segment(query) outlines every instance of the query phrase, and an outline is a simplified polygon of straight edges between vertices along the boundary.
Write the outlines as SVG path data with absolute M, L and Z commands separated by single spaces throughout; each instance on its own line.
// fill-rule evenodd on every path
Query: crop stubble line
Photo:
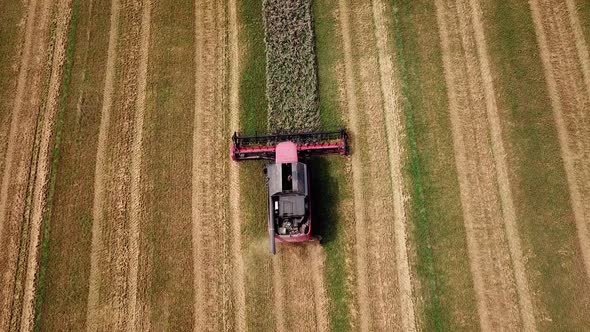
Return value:
M 560 147 L 570 194 L 570 199 L 574 214 L 582 256 L 587 278 L 590 278 L 590 233 L 588 229 L 590 218 L 586 218 L 586 210 L 590 211 L 590 206 L 586 206 L 584 202 L 584 196 L 578 184 L 578 177 L 582 177 L 582 181 L 590 182 L 588 176 L 584 177 L 583 171 L 579 175 L 575 165 L 576 154 L 571 149 L 569 143 L 571 133 L 568 129 L 563 102 L 559 90 L 562 85 L 576 85 L 571 82 L 573 78 L 568 73 L 557 73 L 552 61 L 556 60 L 563 66 L 565 61 L 577 61 L 573 59 L 564 59 L 564 54 L 553 55 L 548 35 L 555 32 L 550 30 L 546 32 L 544 24 L 550 19 L 544 17 L 542 6 L 538 0 L 529 0 L 539 49 L 544 70 L 545 77 L 557 130 Z M 586 88 L 586 96 L 575 95 L 580 99 L 590 99 L 590 88 L 588 68 L 588 52 L 577 17 L 574 6 L 568 2 L 569 19 L 574 31 L 575 43 Z M 583 110 L 574 110 L 570 112 L 575 116 L 584 117 Z M 560 38 L 560 44 L 569 42 Z M 555 77 L 561 74 L 566 77 L 559 77 Z M 585 146 L 586 150 L 590 148 Z
M 394 80 L 397 74 L 393 65 L 392 56 L 388 53 L 387 28 L 383 14 L 384 6 L 382 0 L 372 0 L 372 11 L 378 50 L 378 58 L 380 75 L 381 91 L 384 101 L 383 112 L 387 137 L 387 147 L 391 186 L 393 197 L 395 249 L 399 288 L 401 292 L 400 298 L 402 317 L 402 326 L 405 331 L 416 331 L 416 324 L 412 285 L 407 248 L 407 235 L 406 230 L 407 218 L 404 203 L 404 196 L 405 192 L 403 175 L 401 170 L 402 160 L 402 125 L 399 87 Z
M 474 258 L 472 254 L 478 250 L 477 243 L 472 234 L 473 232 L 471 223 L 466 223 L 466 229 L 468 246 L 468 250 L 471 262 L 470 267 L 474 282 L 474 287 L 476 291 L 480 324 L 482 330 L 490 331 L 490 323 L 487 310 L 487 306 L 483 298 L 484 296 L 482 287 L 483 281 L 481 272 L 473 262 Z M 448 28 L 444 15 L 444 5 L 441 0 L 435 0 L 436 12 L 443 56 L 443 61 L 445 69 L 445 80 L 450 87 L 455 79 L 453 75 L 448 68 L 451 68 L 450 49 L 450 44 Z M 455 149 L 455 158 L 457 170 L 462 165 L 466 163 L 466 157 L 463 149 Z M 449 102 L 449 109 L 457 109 L 457 98 L 455 90 L 448 88 Z M 453 141 L 461 140 L 456 133 L 460 130 L 456 121 L 451 121 L 453 134 Z M 463 203 L 463 212 L 465 220 L 471 220 L 472 216 Z M 459 177 L 460 188 L 467 186 L 464 177 Z M 465 201 L 464 191 L 461 191 L 461 202 Z
M 572 27 L 575 38 L 575 44 L 583 75 L 586 88 L 587 94 L 590 98 L 590 56 L 588 50 L 587 44 L 585 39 L 577 12 L 575 0 L 566 0 L 567 9 L 571 27 Z
M 357 267 L 357 280 L 358 302 L 360 314 L 360 331 L 370 331 L 370 318 L 367 280 L 366 244 L 365 223 L 365 208 L 362 187 L 361 171 L 362 167 L 359 153 L 353 153 L 351 157 L 353 184 L 354 216 L 355 222 L 356 250 L 355 258 Z M 359 128 L 357 114 L 358 112 L 355 82 L 354 84 L 351 36 L 349 18 L 350 13 L 348 7 L 347 0 L 338 0 L 338 6 L 340 13 L 339 20 L 344 52 L 345 82 L 345 86 L 349 123 L 352 134 L 352 142 L 354 147 L 359 147 L 359 142 L 357 135 Z
M 226 138 L 225 134 L 227 129 L 226 120 L 228 113 L 229 104 L 227 102 L 229 95 L 228 85 L 229 81 L 228 71 L 229 63 L 228 51 L 231 46 L 228 42 L 228 36 L 229 32 L 228 25 L 229 21 L 227 15 L 228 6 L 226 1 L 222 2 L 218 1 L 216 9 L 217 34 L 217 42 L 221 46 L 219 49 L 221 53 L 218 57 L 216 83 L 215 87 L 216 113 L 221 114 L 220 118 L 218 122 L 224 130 L 220 130 L 216 131 L 216 142 L 224 142 Z M 221 291 L 222 315 L 221 319 L 222 325 L 221 329 L 226 331 L 233 327 L 233 321 L 229 320 L 232 303 L 232 296 L 233 282 L 228 281 L 228 275 L 231 275 L 232 254 L 231 245 L 228 240 L 228 235 L 231 236 L 231 232 L 225 231 L 223 227 L 226 223 L 224 221 L 228 220 L 228 210 L 220 206 L 218 209 L 219 230 L 221 230 L 221 242 L 223 247 L 221 264 L 222 268 L 220 277 L 221 283 Z M 221 161 L 221 165 L 216 166 L 218 173 L 229 176 L 228 169 L 229 160 L 220 152 L 224 149 L 217 149 L 214 159 Z M 229 204 L 229 194 L 228 196 L 229 185 L 222 176 L 221 183 L 216 186 L 217 190 L 222 189 L 218 199 Z
M 24 44 L 17 84 L 17 89 L 12 110 L 12 116 L 10 122 L 10 129 L 7 141 L 7 148 L 5 156 L 5 164 L 3 172 L 0 193 L 0 243 L 2 243 L 4 226 L 5 226 L 7 212 L 6 207 L 8 195 L 9 182 L 11 178 L 13 160 L 14 156 L 15 142 L 18 129 L 18 125 L 23 102 L 23 97 L 25 90 L 25 85 L 30 64 L 32 48 L 34 24 L 36 16 L 37 4 L 37 0 L 30 0 L 26 23 Z
M 100 321 L 98 309 L 100 280 L 99 261 L 103 247 L 101 229 L 103 219 L 104 207 L 103 201 L 105 197 L 104 184 L 104 178 L 106 158 L 106 144 L 108 132 L 110 125 L 110 120 L 113 96 L 113 89 L 115 74 L 115 68 L 117 53 L 120 7 L 119 0 L 111 0 L 111 12 L 109 34 L 109 42 L 107 52 L 107 61 L 99 130 L 98 139 L 95 171 L 94 192 L 93 208 L 92 215 L 91 264 L 89 279 L 89 288 L 86 321 L 87 331 L 93 331 L 98 330 Z
M 507 155 L 504 147 L 501 124 L 494 86 L 489 57 L 482 19 L 482 11 L 478 0 L 470 0 L 473 27 L 479 60 L 480 70 L 483 81 L 488 122 L 496 171 L 497 180 L 499 185 L 504 224 L 506 232 L 513 265 L 519 300 L 522 322 L 525 330 L 532 331 L 536 329 L 534 313 L 526 272 L 521 242 L 517 227 L 516 216 L 508 172 L 509 167 L 506 160 Z
M 199 139 L 198 126 L 200 120 L 198 114 L 199 110 L 203 108 L 203 93 L 201 85 L 201 79 L 203 68 L 206 64 L 200 61 L 205 53 L 203 51 L 202 38 L 200 34 L 204 29 L 201 17 L 199 1 L 195 0 L 195 62 L 196 66 L 195 75 L 195 112 L 194 116 L 193 149 L 192 192 L 192 221 L 193 225 L 192 230 L 193 260 L 194 278 L 193 283 L 195 298 L 193 313 L 195 317 L 195 324 L 194 329 L 196 332 L 198 326 L 203 326 L 204 319 L 200 313 L 199 302 L 202 296 L 201 291 L 203 284 L 203 280 L 202 271 L 199 267 L 198 262 L 201 249 L 201 231 L 199 213 L 197 206 L 199 202 L 198 194 L 196 193 L 199 183 L 199 169 L 196 164 L 200 162 L 199 153 L 196 148 L 198 145 Z
M 20 322 L 22 331 L 28 331 L 33 329 L 35 290 L 35 281 L 37 276 L 39 253 L 38 249 L 41 233 L 41 225 L 43 221 L 43 214 L 46 204 L 47 186 L 49 182 L 49 166 L 51 154 L 51 142 L 53 134 L 53 127 L 58 107 L 58 100 L 63 74 L 63 66 L 65 62 L 65 54 L 68 29 L 71 16 L 71 0 L 63 0 L 59 2 L 57 23 L 56 40 L 49 86 L 49 90 L 46 104 L 45 117 L 42 126 L 40 146 L 34 188 L 33 186 L 31 229 L 24 293 L 23 308 Z
M 243 257 L 241 251 L 241 216 L 239 203 L 240 201 L 240 174 L 238 165 L 235 163 L 231 163 L 229 169 L 229 203 L 231 213 L 232 235 L 232 248 L 233 268 L 234 272 L 233 279 L 233 286 L 235 294 L 235 319 L 237 323 L 236 330 L 241 331 L 246 331 L 246 310 Z M 230 121 L 230 131 L 237 131 L 239 127 L 239 74 L 240 70 L 239 63 L 239 37 L 237 9 L 237 5 L 236 0 L 229 0 L 228 7 L 229 5 L 230 53 L 229 99 Z
M 225 227 L 230 222 L 225 204 L 229 203 L 227 177 L 229 176 L 228 163 L 223 149 L 227 131 L 227 103 L 228 85 L 227 68 L 228 64 L 226 4 L 213 1 L 203 3 L 195 2 L 196 10 L 196 31 L 195 60 L 197 64 L 195 72 L 195 113 L 193 135 L 192 211 L 193 233 L 192 231 L 195 298 L 194 306 L 195 330 L 206 326 L 212 330 L 223 329 L 230 329 L 233 323 L 229 318 L 233 303 L 232 294 L 233 283 L 228 280 L 232 261 L 231 237 L 232 229 L 226 231 Z M 220 245 L 221 240 L 221 248 L 213 248 Z
M 36 137 L 37 116 L 29 115 L 28 122 L 22 123 L 21 114 L 22 108 L 31 107 L 35 112 L 40 112 L 41 105 L 34 104 L 40 102 L 41 88 L 41 79 L 44 72 L 43 59 L 47 59 L 47 39 L 49 27 L 49 19 L 51 2 L 47 1 L 39 3 L 33 0 L 29 7 L 25 32 L 24 49 L 21 60 L 10 126 L 2 180 L 2 187 L 0 191 L 0 244 L 4 244 L 4 228 L 14 217 L 21 218 L 28 206 L 26 200 L 31 198 L 30 193 L 14 194 L 12 206 L 7 206 L 8 194 L 10 185 L 15 182 L 22 185 L 31 174 L 32 157 L 19 156 L 23 159 L 12 160 L 20 152 L 15 145 L 22 144 L 28 145 L 30 137 L 19 137 L 27 134 L 27 129 L 36 128 L 32 134 Z M 21 294 L 15 294 L 17 281 L 16 281 L 22 247 L 21 239 L 29 231 L 21 228 L 26 226 L 17 227 L 17 233 L 13 237 L 18 239 L 7 238 L 9 245 L 2 258 L 3 262 L 2 288 L 0 292 L 0 329 L 6 329 L 10 326 L 15 297 Z M 23 162 L 16 175 L 11 174 L 13 163 Z M 32 142 L 33 146 L 26 146 L 21 148 L 34 150 L 37 142 Z M 29 94 L 25 99 L 25 88 Z M 31 188 L 26 185 L 25 191 Z M 24 104 L 31 101 L 32 105 Z
M 325 288 L 324 273 L 325 269 L 324 268 L 325 255 L 322 248 L 319 243 L 310 243 L 307 248 L 308 254 L 307 256 L 311 258 L 311 269 L 314 295 L 314 302 L 316 317 L 316 331 L 329 331 L 330 329 L 327 311 L 327 300 Z
M 502 167 L 498 161 L 498 156 L 505 152 L 498 152 L 497 146 L 502 146 L 501 140 L 499 144 L 495 139 L 498 139 L 498 132 L 494 133 L 494 128 L 490 128 L 490 107 L 496 108 L 494 97 L 493 88 L 486 90 L 484 72 L 481 66 L 484 60 L 487 55 L 480 52 L 481 48 L 477 41 L 475 23 L 475 19 L 469 15 L 466 8 L 468 3 L 455 1 L 463 52 L 465 68 L 467 77 L 465 81 L 468 83 L 467 98 L 471 100 L 472 106 L 475 110 L 483 113 L 483 115 L 479 114 L 484 119 L 478 125 L 479 130 L 485 131 L 485 137 L 479 136 L 474 137 L 476 142 L 478 140 L 485 141 L 483 149 L 489 150 L 491 157 L 483 155 L 473 157 L 472 160 L 478 164 L 477 167 L 484 168 L 480 172 L 492 174 L 489 185 L 493 185 L 494 189 L 488 188 L 487 189 L 480 188 L 479 196 L 476 196 L 474 201 L 466 203 L 465 205 L 488 204 L 488 206 L 483 209 L 488 210 L 483 217 L 494 217 L 488 214 L 493 211 L 493 205 L 499 204 L 497 213 L 502 223 L 497 225 L 492 229 L 487 229 L 491 240 L 494 236 L 493 232 L 499 232 L 501 237 L 509 237 L 507 230 L 509 223 L 510 216 L 506 214 L 508 211 L 507 205 L 513 206 L 510 198 L 506 204 L 506 196 L 502 191 L 502 179 L 498 174 Z M 492 303 L 496 302 L 510 301 L 510 284 L 506 285 L 499 283 L 496 292 L 501 298 L 492 299 Z M 499 254 L 500 250 L 495 250 L 494 246 L 502 250 L 500 243 L 486 244 L 483 239 L 479 239 L 480 243 L 485 247 L 481 250 L 491 250 Z M 492 316 L 496 324 L 503 319 L 500 316 L 502 312 L 495 312 L 492 304 L 492 309 L 487 313 Z M 504 264 L 513 264 L 515 256 L 510 245 L 510 239 L 506 239 L 508 243 L 508 256 L 513 260 L 509 260 Z M 490 190 L 498 191 L 500 198 L 500 202 L 490 194 Z M 511 304 L 508 302 L 504 303 L 500 303 L 503 312 L 510 309 L 505 306 Z M 486 272 L 485 268 L 491 268 L 484 262 L 478 265 L 484 267 L 484 276 Z M 513 316 L 517 316 L 518 308 L 512 308 Z M 472 221 L 476 227 L 481 227 L 477 223 L 477 218 Z M 523 293 L 518 288 L 518 283 L 516 291 L 518 296 Z M 459 134 L 466 135 L 467 133 L 464 128 Z M 531 325 L 522 320 L 523 324 L 528 328 Z M 508 276 L 494 276 L 503 280 Z M 482 251 L 478 251 L 475 255 L 482 256 Z M 521 311 L 521 319 L 527 316 L 522 316 L 525 312 Z M 513 208 L 512 209 L 512 217 L 515 218 Z M 491 257 L 492 262 L 497 258 Z M 490 297 L 489 292 L 485 300 Z M 519 296 L 519 303 L 523 302 Z M 491 284 L 493 285 L 495 281 L 492 279 Z M 480 184 L 485 187 L 485 182 Z M 474 119 L 476 125 L 478 120 Z M 489 287 L 490 283 L 488 280 L 487 284 Z M 478 235 L 474 234 L 477 240 Z M 493 274 L 487 277 L 494 277 Z M 485 111 L 480 109 L 485 107 Z M 487 78 L 492 79 L 491 75 Z M 473 34 L 470 33 L 473 28 Z M 508 277 L 513 276 L 510 273 Z
M 146 102 L 146 96 L 147 74 L 149 54 L 151 14 L 152 0 L 144 0 L 143 4 L 140 40 L 140 55 L 139 70 L 137 79 L 138 85 L 137 90 L 138 94 L 135 107 L 135 126 L 131 151 L 132 151 L 131 167 L 130 198 L 129 245 L 130 263 L 128 281 L 129 296 L 128 301 L 128 313 L 127 330 L 139 330 L 140 324 L 143 319 L 143 305 L 137 306 L 137 288 L 138 284 L 140 227 L 142 206 L 141 187 L 141 172 L 143 133 L 143 127 Z
M 495 235 L 505 237 L 508 244 L 509 263 L 513 266 L 519 310 L 513 308 L 520 313 L 520 320 L 525 330 L 535 330 L 535 324 L 533 311 L 516 223 L 516 217 L 511 194 L 504 149 L 501 134 L 501 127 L 495 97 L 479 4 L 473 0 L 469 5 L 464 3 L 456 3 L 461 36 L 464 59 L 456 59 L 464 63 L 469 87 L 465 90 L 457 76 L 451 56 L 451 45 L 449 27 L 444 11 L 445 6 L 442 1 L 436 1 L 437 14 L 449 101 L 457 168 L 459 172 L 459 180 L 472 274 L 476 291 L 480 324 L 483 330 L 491 330 L 495 324 L 503 321 L 503 317 L 496 317 L 501 313 L 493 311 L 488 305 L 487 292 L 484 279 L 485 270 L 491 268 L 482 264 L 495 264 L 496 259 L 483 252 L 487 246 L 497 246 L 501 244 L 483 243 L 484 239 L 477 239 L 476 232 L 479 227 L 473 209 L 482 204 L 495 204 L 495 199 L 484 191 L 472 198 L 468 192 L 473 191 L 466 168 L 473 161 L 488 169 L 485 173 L 496 174 L 487 180 L 493 182 L 500 198 L 499 215 L 504 229 L 488 229 L 492 232 L 501 232 Z M 480 104 L 473 106 L 485 107 L 485 121 L 480 124 L 490 137 L 488 139 L 480 137 L 480 141 L 489 141 L 492 159 L 489 164 L 485 153 L 471 161 L 466 154 L 468 145 L 481 143 L 465 143 L 463 136 L 469 134 L 462 127 L 461 117 L 459 113 L 461 98 Z M 496 295 L 510 298 L 510 284 L 501 285 Z M 494 210 L 491 205 L 481 211 L 489 210 L 486 215 Z M 478 256 L 485 259 L 480 263 Z M 495 303 L 494 306 L 508 304 Z M 475 124 L 480 122 L 474 117 Z

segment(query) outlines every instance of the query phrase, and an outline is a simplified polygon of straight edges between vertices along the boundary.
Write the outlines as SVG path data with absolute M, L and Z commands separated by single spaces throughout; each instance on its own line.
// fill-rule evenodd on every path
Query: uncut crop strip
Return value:
M 443 59 L 448 90 L 454 145 L 467 233 L 471 267 L 477 296 L 481 327 L 485 330 L 516 328 L 535 330 L 534 317 L 517 226 L 509 181 L 500 125 L 481 20 L 478 1 L 436 1 L 438 20 L 443 52 Z
M 317 130 L 319 126 L 318 97 L 317 75 L 310 0 L 265 0 L 263 6 L 267 64 L 267 92 L 269 104 L 268 121 L 269 130 L 274 132 L 302 130 Z
M 51 1 L 31 1 L 27 10 L 27 17 L 23 50 L 17 83 L 17 88 L 12 109 L 0 194 L 0 250 L 3 254 L 0 258 L 0 330 L 18 329 L 20 324 L 23 296 L 23 290 L 27 268 L 26 264 L 30 241 L 28 219 L 23 218 L 30 210 L 35 174 L 32 169 L 38 155 L 34 149 L 39 146 L 39 136 L 37 130 L 42 105 L 43 91 L 49 73 L 46 64 L 49 47 L 50 16 L 53 7 Z
M 581 251 L 587 275 L 590 279 L 590 118 L 588 111 L 590 104 L 590 64 L 587 45 L 582 32 L 574 1 L 565 1 L 529 0 L 546 80 L 556 125 L 570 194 L 570 198 L 574 213 Z

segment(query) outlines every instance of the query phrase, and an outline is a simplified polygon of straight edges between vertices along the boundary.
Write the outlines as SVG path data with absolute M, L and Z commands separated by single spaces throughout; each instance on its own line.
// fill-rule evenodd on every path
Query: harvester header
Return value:
M 301 157 L 330 154 L 338 154 L 345 155 L 348 153 L 347 136 L 346 130 L 342 129 L 337 131 L 295 133 L 257 136 L 239 136 L 236 132 L 232 137 L 231 157 L 234 161 L 253 160 L 275 160 L 276 149 L 277 143 L 288 141 L 293 142 L 297 147 L 298 155 Z

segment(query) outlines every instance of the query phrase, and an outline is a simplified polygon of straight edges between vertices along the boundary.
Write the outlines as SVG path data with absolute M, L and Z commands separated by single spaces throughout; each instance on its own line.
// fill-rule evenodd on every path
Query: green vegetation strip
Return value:
M 428 214 L 424 192 L 423 177 L 424 172 L 418 149 L 416 128 L 414 123 L 415 111 L 410 93 L 411 89 L 420 88 L 416 86 L 410 87 L 409 77 L 404 48 L 408 46 L 402 38 L 402 29 L 400 17 L 400 10 L 396 10 L 397 1 L 393 0 L 393 32 L 395 44 L 397 65 L 399 72 L 399 78 L 401 85 L 401 92 L 404 99 L 402 106 L 405 118 L 405 129 L 409 154 L 409 162 L 407 169 L 411 175 L 412 191 L 412 220 L 414 221 L 417 252 L 417 262 L 416 269 L 419 276 L 427 287 L 429 293 L 426 301 L 423 319 L 426 326 L 430 329 L 441 331 L 446 329 L 449 313 L 442 307 L 439 294 L 441 285 L 435 266 L 433 255 L 431 234 L 432 230 Z M 415 46 L 414 40 L 408 44 Z M 410 26 L 408 30 L 414 28 Z
M 590 325 L 590 315 L 580 314 L 590 303 L 589 283 L 584 273 L 573 213 L 569 198 L 569 192 L 556 128 L 546 83 L 543 79 L 544 75 L 534 26 L 529 6 L 526 2 L 512 0 L 485 3 L 483 10 L 491 60 L 497 74 L 495 82 L 500 110 L 504 110 L 506 137 L 510 141 L 508 153 L 512 166 L 512 178 L 517 218 L 525 252 L 529 252 L 527 266 L 532 292 L 535 296 L 536 313 L 551 319 L 538 319 L 539 330 L 583 330 Z
M 314 198 L 314 208 L 315 230 L 323 237 L 322 242 L 326 254 L 325 271 L 327 293 L 329 301 L 329 308 L 330 328 L 335 331 L 346 331 L 351 329 L 350 312 L 349 304 L 352 298 L 351 289 L 347 287 L 346 246 L 345 229 L 353 227 L 342 209 L 344 200 L 352 200 L 350 177 L 346 172 L 346 160 L 339 156 L 314 159 L 311 164 L 312 174 L 312 194 Z M 337 69 L 338 60 L 344 58 L 341 48 L 335 47 L 333 41 L 338 39 L 338 23 L 335 18 L 336 2 L 324 0 L 318 0 L 313 3 L 313 12 L 316 40 L 320 101 L 320 113 L 321 129 L 326 130 L 339 128 L 343 126 L 342 113 L 338 100 L 339 96 L 338 92 Z
M 55 139 L 49 176 L 50 180 L 47 196 L 47 209 L 43 217 L 41 251 L 40 254 L 39 271 L 36 288 L 34 328 L 37 332 L 40 328 L 39 324 L 41 317 L 41 306 L 44 300 L 45 292 L 45 282 L 48 259 L 49 259 L 49 236 L 50 224 L 55 188 L 57 169 L 60 153 L 61 134 L 64 122 L 66 104 L 71 78 L 75 41 L 79 12 L 79 0 L 73 0 L 72 14 L 68 33 L 66 54 L 61 92 L 59 102 L 59 111 L 55 128 Z

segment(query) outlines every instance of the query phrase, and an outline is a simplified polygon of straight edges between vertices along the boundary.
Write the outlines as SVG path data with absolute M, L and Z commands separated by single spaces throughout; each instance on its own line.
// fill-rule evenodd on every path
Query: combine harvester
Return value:
M 232 138 L 231 156 L 234 161 L 255 160 L 266 160 L 270 162 L 264 167 L 268 196 L 268 225 L 270 240 L 270 249 L 272 254 L 276 253 L 275 242 L 300 242 L 312 240 L 312 220 L 310 194 L 310 185 L 308 165 L 301 161 L 315 155 L 337 154 L 348 155 L 347 132 L 343 129 L 339 131 L 259 136 L 240 136 L 235 132 Z

